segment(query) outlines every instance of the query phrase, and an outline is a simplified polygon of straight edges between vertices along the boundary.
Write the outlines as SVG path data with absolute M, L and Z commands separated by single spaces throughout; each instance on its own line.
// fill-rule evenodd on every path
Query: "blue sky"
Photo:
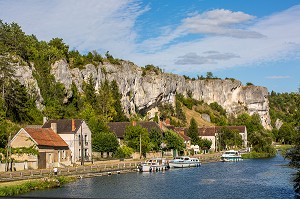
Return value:
M 0 19 L 8 23 L 17 22 L 27 34 L 34 34 L 41 40 L 48 41 L 56 37 L 62 38 L 72 49 L 76 49 L 83 53 L 97 49 L 103 56 L 107 50 L 115 57 L 134 62 L 139 66 L 150 64 L 160 67 L 166 72 L 193 77 L 211 72 L 216 76 L 222 78 L 228 77 L 238 79 L 244 84 L 250 82 L 256 85 L 267 87 L 269 91 L 284 92 L 297 92 L 300 85 L 300 0 L 145 0 L 73 0 L 53 0 L 49 1 L 37 0 L 0 0 Z

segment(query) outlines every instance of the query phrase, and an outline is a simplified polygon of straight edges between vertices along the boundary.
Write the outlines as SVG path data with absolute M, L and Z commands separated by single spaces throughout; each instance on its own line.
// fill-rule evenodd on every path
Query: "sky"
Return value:
M 35 34 L 39 40 L 49 41 L 53 38 L 61 38 L 73 50 L 78 50 L 83 54 L 95 50 L 104 55 L 107 51 L 116 58 L 132 61 L 140 67 L 150 64 L 160 67 L 165 72 L 193 77 L 206 76 L 207 72 L 212 72 L 214 76 L 221 78 L 233 78 L 239 80 L 244 84 L 249 82 L 255 85 L 267 87 L 268 91 L 282 92 L 298 92 L 300 85 L 300 0 L 294 0 L 108 0 L 53 0 L 49 1 L 39 0 L 0 0 L 0 19 L 7 23 L 17 22 L 26 34 Z

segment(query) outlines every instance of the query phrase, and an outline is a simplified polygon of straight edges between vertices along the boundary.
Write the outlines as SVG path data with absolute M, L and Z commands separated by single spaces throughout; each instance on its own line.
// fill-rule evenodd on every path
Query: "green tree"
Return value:
M 2 99 L 4 99 L 5 91 L 9 86 L 10 88 L 11 80 L 11 79 L 14 75 L 14 69 L 9 63 L 9 57 L 8 59 L 7 55 L 3 54 L 0 53 L 0 83 L 1 93 Z
M 231 147 L 237 146 L 241 147 L 242 145 L 242 138 L 238 131 L 229 129 L 228 127 L 222 127 L 218 133 L 219 143 L 218 143 L 221 150 L 228 148 L 233 148 Z
M 95 133 L 97 134 L 93 136 L 93 150 L 99 152 L 115 152 L 117 149 L 119 145 L 118 141 L 114 133 L 110 132 L 107 132 L 103 131 L 105 132 L 101 132 Z
M 84 83 L 84 89 L 85 97 L 85 101 L 90 104 L 94 108 L 99 108 L 97 107 L 96 107 L 97 101 L 96 96 L 95 83 L 93 79 L 92 75 L 90 75 L 88 81 L 88 83 Z
M 187 135 L 191 138 L 191 142 L 193 145 L 197 145 L 200 146 L 200 140 L 198 130 L 198 125 L 195 119 L 193 118 L 191 118 L 190 122 L 190 126 L 189 126 Z
M 54 39 L 50 40 L 48 44 L 50 44 L 48 45 L 54 47 L 59 50 L 61 55 L 64 55 L 64 57 L 68 57 L 69 46 L 64 43 L 63 40 L 64 39 L 58 38 L 52 38 Z
M 159 104 L 158 107 L 160 114 L 160 119 L 165 120 L 167 118 L 171 118 L 171 116 L 174 116 L 174 112 L 175 112 L 173 107 L 172 104 L 168 103 L 164 104 Z
M 278 138 L 285 144 L 292 144 L 294 140 L 296 135 L 295 135 L 296 133 L 294 128 L 291 124 L 287 123 L 283 123 L 283 124 L 280 128 L 278 132 Z
M 296 128 L 296 135 L 294 141 L 294 147 L 290 150 L 287 152 L 287 156 L 286 157 L 290 159 L 290 165 L 296 168 L 297 168 L 297 172 L 294 179 L 293 178 L 294 184 L 294 189 L 296 194 L 296 198 L 300 196 L 300 169 L 299 171 L 300 165 L 300 121 L 300 96 L 298 91 L 298 95 L 296 95 L 294 96 L 294 100 L 297 105 L 293 114 L 293 118 Z
M 12 120 L 12 121 L 19 122 L 23 122 L 34 123 L 40 121 L 41 121 L 42 117 L 41 114 L 36 107 L 34 100 L 34 99 L 30 98 L 26 88 L 17 81 L 15 80 L 16 81 L 12 81 L 11 87 L 10 87 L 6 90 L 5 97 L 5 102 L 7 110 L 6 111 L 6 116 Z
M 264 130 L 260 130 L 255 132 L 254 132 L 252 136 L 252 142 L 253 148 L 252 150 L 259 153 L 268 153 L 270 157 L 275 156 L 276 152 L 275 148 L 272 145 L 272 138 L 270 135 L 270 133 Z
M 201 143 L 200 147 L 203 149 L 205 149 L 209 150 L 211 148 L 212 142 L 212 141 L 205 138 L 206 139 L 201 139 Z
M 114 100 L 112 92 L 110 88 L 108 80 L 104 80 L 106 81 L 102 82 L 100 87 L 98 91 L 97 102 L 97 103 L 100 113 L 101 114 L 106 117 L 108 121 L 114 120 L 113 119 L 115 116 L 116 118 L 117 113 L 114 107 L 115 100 Z
M 213 73 L 211 72 L 207 72 L 206 77 L 208 79 L 212 79 L 213 77 Z
M 124 138 L 125 141 L 127 146 L 131 148 L 135 151 L 138 152 L 140 149 L 140 140 L 141 142 L 141 146 L 142 154 L 144 155 L 150 150 L 149 146 L 150 140 L 149 135 L 147 129 L 144 128 L 139 125 L 133 126 L 130 125 L 126 127 Z
M 179 151 L 182 151 L 184 148 L 185 147 L 183 138 L 180 137 L 176 132 L 169 130 L 165 132 L 164 137 L 164 143 L 166 144 L 166 148 L 169 149 L 175 149 Z
M 115 155 L 116 157 L 121 158 L 130 158 L 133 152 L 133 149 L 127 146 L 121 146 L 123 147 L 119 147 L 116 152 Z
M 149 135 L 150 141 L 152 148 L 151 146 L 151 150 L 155 151 L 159 151 L 160 149 L 160 148 L 162 141 L 162 135 L 159 129 L 155 128 L 153 128 L 152 130 L 151 128 Z
M 116 112 L 116 114 L 113 119 L 114 122 L 117 122 L 128 121 L 128 119 L 125 115 L 123 111 L 122 105 L 121 102 L 121 98 L 122 96 L 119 90 L 119 88 L 117 83 L 114 79 L 110 84 L 110 88 L 112 95 L 112 96 L 114 100 L 113 106 Z
M 183 124 L 186 124 L 186 117 L 182 109 L 181 104 L 177 99 L 176 102 L 176 117 L 181 120 Z

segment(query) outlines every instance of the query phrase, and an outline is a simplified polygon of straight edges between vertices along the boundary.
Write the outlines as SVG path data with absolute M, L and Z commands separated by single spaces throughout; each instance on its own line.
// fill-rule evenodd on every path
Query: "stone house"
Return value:
M 62 165 L 69 165 L 71 162 L 71 153 L 67 144 L 63 139 L 50 128 L 21 128 L 11 141 L 11 147 L 14 148 L 26 147 L 27 148 L 32 146 L 39 151 L 39 155 L 29 155 L 25 154 L 19 155 L 13 155 L 12 158 L 18 161 L 23 161 L 30 162 L 33 169 L 40 168 L 38 169 L 47 168 L 58 167 Z M 35 166 L 31 163 L 36 163 Z
M 247 147 L 247 130 L 246 126 L 214 126 L 212 127 L 202 127 L 198 128 L 198 130 L 199 136 L 205 139 L 211 140 L 212 141 L 211 150 L 216 150 L 217 148 L 217 143 L 219 131 L 224 127 L 225 127 L 231 130 L 235 130 L 238 131 L 242 138 L 244 147 Z
M 83 154 L 84 161 L 92 161 L 92 147 L 91 132 L 85 121 L 81 119 L 63 119 L 53 120 L 53 119 L 45 122 L 42 128 L 50 128 L 62 138 L 67 144 L 68 145 L 71 152 L 71 159 L 72 163 L 80 162 L 81 161 L 81 157 Z

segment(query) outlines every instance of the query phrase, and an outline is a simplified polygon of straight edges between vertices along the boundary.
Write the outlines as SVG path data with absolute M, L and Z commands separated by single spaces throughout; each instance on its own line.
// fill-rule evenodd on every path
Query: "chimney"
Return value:
M 134 119 L 132 122 L 132 126 L 136 126 L 136 121 Z
M 76 131 L 75 130 L 75 121 L 76 120 L 72 119 L 72 132 Z
M 57 132 L 57 123 L 51 123 L 51 128 L 56 134 Z

